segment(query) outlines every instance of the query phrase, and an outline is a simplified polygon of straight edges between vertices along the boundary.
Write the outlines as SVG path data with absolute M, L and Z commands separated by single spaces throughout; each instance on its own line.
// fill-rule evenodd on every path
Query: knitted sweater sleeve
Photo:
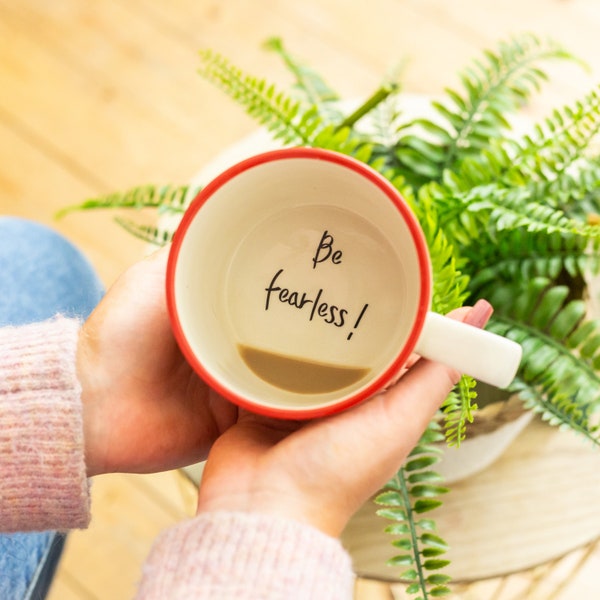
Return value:
M 25 326 L 0 328 L 0 529 L 5 532 L 79 528 L 87 526 L 89 519 L 89 488 L 85 468 L 80 390 L 75 371 L 75 355 L 79 326 L 77 321 L 58 317 L 49 321 Z
M 164 598 L 205 600 L 349 600 L 353 597 L 354 576 L 350 558 L 339 542 L 316 529 L 295 521 L 253 513 L 214 512 L 199 515 L 168 530 L 159 536 L 147 561 L 137 600 L 160 600 Z
M 85 472 L 81 393 L 75 370 L 75 355 L 79 326 L 77 321 L 58 317 L 48 322 L 12 328 L 0 328 L 0 530 L 5 532 L 86 527 L 89 522 L 89 487 Z M 157 540 L 146 563 L 138 594 L 139 600 L 186 599 L 205 600 L 284 599 L 347 600 L 352 597 L 353 575 L 350 559 L 338 541 L 306 525 L 264 515 L 220 512 L 200 515 L 167 530 Z

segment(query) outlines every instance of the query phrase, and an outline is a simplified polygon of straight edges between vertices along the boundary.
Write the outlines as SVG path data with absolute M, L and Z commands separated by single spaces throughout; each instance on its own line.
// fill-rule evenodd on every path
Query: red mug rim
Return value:
M 398 190 L 385 178 L 369 166 L 349 156 L 333 151 L 309 147 L 294 147 L 274 150 L 255 155 L 229 167 L 216 177 L 197 194 L 187 209 L 174 235 L 168 259 L 166 275 L 166 288 L 167 308 L 174 336 L 186 360 L 194 370 L 210 387 L 235 404 L 252 412 L 275 418 L 306 419 L 320 417 L 339 412 L 367 399 L 382 389 L 407 361 L 417 343 L 430 307 L 432 281 L 428 247 L 418 220 Z M 238 175 L 257 166 L 270 162 L 298 158 L 307 158 L 328 161 L 350 169 L 367 179 L 384 193 L 400 213 L 409 230 L 417 253 L 421 283 L 417 314 L 405 343 L 389 366 L 365 387 L 338 401 L 330 401 L 325 405 L 295 409 L 256 403 L 235 392 L 206 369 L 189 344 L 179 317 L 175 295 L 175 274 L 182 243 L 188 229 L 199 211 L 214 193 Z

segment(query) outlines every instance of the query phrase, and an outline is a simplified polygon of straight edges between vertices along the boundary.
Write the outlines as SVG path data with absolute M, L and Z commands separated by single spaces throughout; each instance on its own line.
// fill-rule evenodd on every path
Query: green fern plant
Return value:
M 427 116 L 417 118 L 402 111 L 400 83 L 392 76 L 351 112 L 316 70 L 295 59 L 276 37 L 265 44 L 283 60 L 295 80 L 290 90 L 282 90 L 264 79 L 243 72 L 220 54 L 211 50 L 201 51 L 199 75 L 222 90 L 283 145 L 317 146 L 352 155 L 377 169 L 401 191 L 420 221 L 429 246 L 434 274 L 433 310 L 444 312 L 485 297 L 496 307 L 489 329 L 520 342 L 524 351 L 521 369 L 507 392 L 518 395 L 526 409 L 540 414 L 550 425 L 572 429 L 595 445 L 600 445 L 598 410 L 600 403 L 600 322 L 588 318 L 584 299 L 587 277 L 600 271 L 600 154 L 593 148 L 600 128 L 600 87 L 572 105 L 559 108 L 525 134 L 517 135 L 511 130 L 511 118 L 547 79 L 545 63 L 557 60 L 580 62 L 557 43 L 528 34 L 514 37 L 485 52 L 460 73 L 461 88 L 444 90 L 442 99 L 431 102 Z M 440 418 L 432 422 L 418 446 L 376 500 L 379 515 L 392 522 L 386 527 L 400 553 L 389 560 L 407 582 L 407 591 L 423 599 L 447 595 L 449 578 L 439 571 L 448 565 L 443 555 L 448 545 L 436 531 L 434 520 L 420 516 L 440 506 L 440 497 L 447 491 L 433 468 L 439 458 L 439 440 L 458 447 L 469 433 L 469 425 L 476 416 L 476 382 L 465 376 L 443 405 Z M 84 202 L 80 209 L 156 210 L 178 216 L 195 196 L 189 185 L 141 186 Z M 175 225 L 150 226 L 119 216 L 119 222 L 130 232 L 156 244 L 168 243 Z

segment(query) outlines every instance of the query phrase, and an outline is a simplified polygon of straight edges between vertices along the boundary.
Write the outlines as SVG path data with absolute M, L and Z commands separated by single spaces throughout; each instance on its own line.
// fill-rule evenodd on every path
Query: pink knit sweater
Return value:
M 0 530 L 6 532 L 30 530 L 84 528 L 89 522 L 90 501 L 84 461 L 80 388 L 75 375 L 75 353 L 79 323 L 58 317 L 44 323 L 0 330 Z M 164 532 L 157 540 L 144 567 L 138 598 L 150 599 L 179 598 L 204 600 L 347 599 L 352 597 L 353 577 L 350 560 L 338 541 L 301 523 L 254 514 L 218 512 L 199 515 Z

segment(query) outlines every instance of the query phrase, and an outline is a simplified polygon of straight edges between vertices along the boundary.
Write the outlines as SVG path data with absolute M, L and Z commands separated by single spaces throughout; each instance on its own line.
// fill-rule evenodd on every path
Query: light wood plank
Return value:
M 100 597 L 81 587 L 77 581 L 71 575 L 68 571 L 60 565 L 58 571 L 53 581 L 51 587 L 47 596 L 47 600 L 100 600 Z M 72 550 L 68 541 L 64 552 L 69 554 Z
M 82 249 L 97 270 L 103 281 L 108 285 L 137 257 L 142 256 L 145 245 L 120 230 L 113 222 L 110 214 L 97 214 L 91 215 L 77 214 L 57 222 L 54 218 L 55 211 L 79 198 L 83 198 L 91 193 L 89 185 L 75 176 L 61 163 L 54 161 L 35 145 L 4 124 L 0 120 L 0 180 L 0 213 L 35 220 L 55 228 Z
M 69 537 L 67 551 L 61 563 L 59 577 L 64 573 L 72 588 L 77 588 L 91 597 L 129 600 L 133 595 L 141 575 L 141 567 L 159 533 L 187 516 L 187 510 L 184 506 L 177 481 L 180 476 L 175 472 L 155 476 L 113 475 L 100 477 L 93 481 L 92 492 L 93 520 L 88 530 L 72 532 Z M 151 493 L 138 483 L 144 479 L 155 480 L 151 487 L 162 487 L 162 494 Z M 53 593 L 59 594 L 61 588 L 57 588 Z M 50 600 L 59 600 L 58 595 Z
M 25 3 L 3 5 L 2 32 L 3 42 L 2 71 L 10 75 L 17 66 L 10 63 L 27 55 L 26 68 L 21 68 L 20 76 L 5 82 L 0 78 L 3 90 L 0 102 L 18 109 L 14 115 L 67 156 L 80 170 L 92 173 L 98 184 L 96 191 L 109 191 L 141 183 L 169 181 L 186 181 L 202 159 L 190 151 L 199 133 L 209 121 L 198 108 L 200 80 L 194 73 L 194 65 L 180 46 L 167 39 L 163 45 L 156 31 L 135 27 L 140 21 L 122 19 L 122 12 L 106 15 L 108 3 L 99 11 L 92 5 L 77 3 L 83 15 L 75 10 L 70 20 L 51 19 L 52 13 L 37 14 Z M 107 30 L 108 24 L 99 19 L 103 14 L 113 25 L 112 37 Z M 77 99 L 69 109 L 65 109 L 65 98 Z M 117 38 L 127 36 L 127 46 L 120 45 Z M 167 65 L 160 56 L 171 57 Z M 153 39 L 153 45 L 147 45 L 147 39 Z
M 569 600 L 579 598 L 595 598 L 598 594 L 598 574 L 600 570 L 600 541 L 592 545 L 576 552 L 571 556 L 565 557 L 565 562 L 568 562 L 568 570 L 551 570 L 546 581 L 545 597 L 540 593 L 535 600 Z
M 439 529 L 451 547 L 447 555 L 453 562 L 446 570 L 458 581 L 468 581 L 505 575 L 531 568 L 561 556 L 596 540 L 600 534 L 600 482 L 597 476 L 599 455 L 577 436 L 568 432 L 559 432 L 535 420 L 524 431 L 499 460 L 485 470 L 465 480 L 453 484 L 451 493 L 444 498 L 444 505 L 437 510 L 435 516 Z M 393 549 L 372 506 L 365 505 L 349 526 L 342 539 L 355 556 L 356 567 L 360 573 L 371 577 L 394 578 L 394 571 L 384 564 Z
M 561 43 L 570 51 L 587 62 L 592 70 L 588 73 L 572 64 L 556 64 L 547 66 L 552 80 L 544 87 L 543 94 L 532 101 L 531 114 L 546 115 L 551 110 L 573 101 L 589 91 L 600 79 L 600 58 L 597 33 L 600 15 L 596 4 L 585 0 L 581 2 L 555 2 L 548 0 L 511 0 L 500 2 L 492 0 L 463 0 L 459 2 L 449 3 L 438 0 L 410 0 L 409 4 L 420 14 L 470 40 L 479 48 L 495 46 L 497 41 L 524 32 L 532 32 L 541 38 L 548 37 Z M 434 52 L 441 63 L 441 54 Z

